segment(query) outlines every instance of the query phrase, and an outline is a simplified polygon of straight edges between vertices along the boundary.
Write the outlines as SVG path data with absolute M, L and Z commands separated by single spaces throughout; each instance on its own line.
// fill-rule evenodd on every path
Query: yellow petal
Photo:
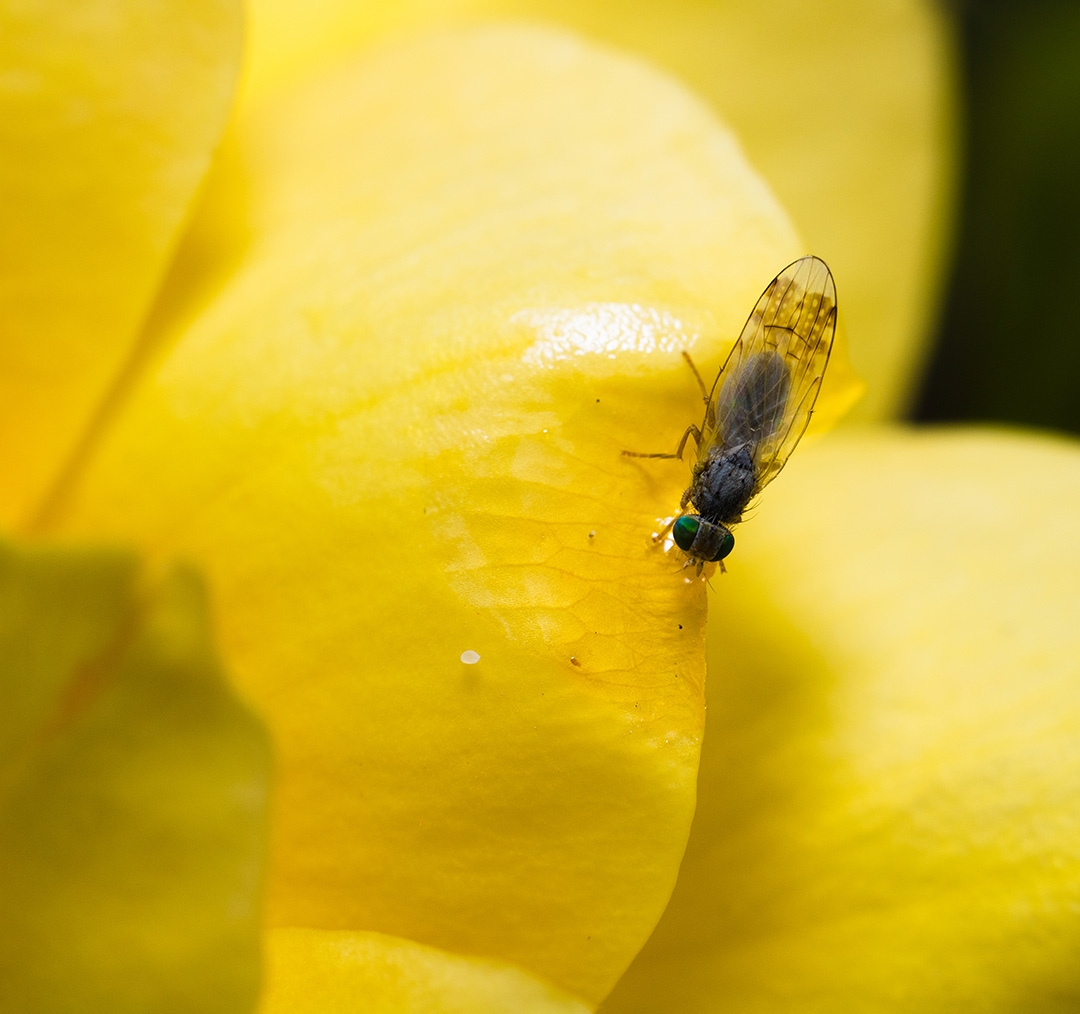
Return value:
M 880 418 L 903 410 L 918 376 L 938 289 L 956 157 L 953 46 L 946 13 L 932 0 L 833 0 L 826 6 L 815 0 L 725 0 L 721 3 L 684 0 L 405 0 L 364 5 L 349 0 L 251 0 L 252 48 L 247 92 L 252 101 L 385 35 L 418 26 L 481 17 L 525 17 L 551 20 L 646 57 L 683 78 L 731 123 L 747 152 L 791 214 L 810 251 L 825 258 L 836 273 L 856 371 L 868 381 L 867 394 L 855 410 L 860 418 Z
M 0 1009 L 18 1012 L 187 1010 L 233 1012 L 251 1010 L 259 981 L 258 944 L 268 758 L 262 731 L 225 686 L 207 641 L 205 607 L 199 582 L 187 572 L 173 573 L 146 602 L 136 597 L 132 560 L 111 553 L 12 549 L 0 549 L 0 668 L 4 705 L 0 729 Z
M 77 4 L 46 0 L 29 4 L 6 4 L 0 20 L 0 322 L 0 525 L 24 523 L 54 480 L 59 466 L 73 453 L 131 351 L 170 255 L 179 227 L 224 126 L 230 106 L 239 57 L 240 19 L 237 0 L 167 0 L 149 5 L 139 0 L 82 0 Z
M 378 933 L 282 929 L 269 934 L 268 981 L 260 1014 L 397 1014 L 402 1011 L 418 1014 L 585 1014 L 592 1009 L 511 965 L 449 953 Z
M 271 917 L 275 925 L 370 929 L 516 964 L 589 1001 L 601 998 L 642 944 L 668 900 L 692 814 L 702 708 L 704 587 L 649 541 L 658 519 L 676 510 L 687 466 L 626 460 L 622 448 L 668 449 L 701 411 L 700 396 L 679 352 L 688 347 L 713 371 L 766 282 L 802 249 L 788 222 L 725 131 L 683 90 L 634 62 L 537 29 L 494 29 L 427 39 L 339 71 L 243 123 L 237 163 L 246 166 L 248 242 L 231 282 L 152 371 L 57 519 L 67 531 L 123 532 L 153 550 L 198 558 L 211 574 L 230 658 L 242 686 L 268 719 L 282 756 Z M 848 395 L 839 355 L 833 396 Z
M 662 1010 L 775 1012 L 860 1011 L 1061 1011 L 1076 997 L 1076 906 L 1080 891 L 1080 626 L 1075 622 L 1080 594 L 1080 447 L 1075 442 L 989 431 L 893 432 L 831 437 L 801 456 L 767 494 L 710 606 L 709 711 L 698 811 L 676 893 L 656 933 L 605 1008 L 613 1013 Z

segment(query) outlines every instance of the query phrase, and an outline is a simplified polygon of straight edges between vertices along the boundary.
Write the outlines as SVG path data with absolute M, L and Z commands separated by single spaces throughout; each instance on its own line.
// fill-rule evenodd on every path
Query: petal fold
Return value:
M 135 348 L 138 333 L 172 253 L 179 228 L 221 136 L 231 106 L 240 55 L 240 6 L 237 0 L 81 0 L 77 5 L 53 0 L 7 4 L 0 15 L 0 394 L 0 524 L 32 526 L 58 476 L 87 437 L 87 431 Z
M 591 1008 L 517 968 L 500 963 L 457 955 L 378 933 L 280 929 L 269 934 L 268 984 L 259 1014 L 397 1014 L 402 1011 L 418 1014 L 586 1014 Z

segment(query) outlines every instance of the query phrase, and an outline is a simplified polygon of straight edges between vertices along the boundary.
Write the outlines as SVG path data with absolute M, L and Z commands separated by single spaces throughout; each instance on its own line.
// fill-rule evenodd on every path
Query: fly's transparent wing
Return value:
M 703 459 L 719 449 L 749 446 L 755 463 L 755 494 L 779 473 L 808 425 L 830 355 L 836 324 L 836 291 L 831 273 L 823 260 L 809 255 L 788 266 L 772 281 L 758 301 L 713 386 L 705 419 L 700 453 Z

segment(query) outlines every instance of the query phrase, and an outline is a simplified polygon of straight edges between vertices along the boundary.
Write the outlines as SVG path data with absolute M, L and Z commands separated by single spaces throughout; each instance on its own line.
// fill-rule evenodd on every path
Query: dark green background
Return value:
M 994 420 L 1080 432 L 1080 0 L 987 0 L 949 5 L 958 25 L 964 93 L 964 167 L 954 259 L 934 347 L 912 417 L 919 421 Z

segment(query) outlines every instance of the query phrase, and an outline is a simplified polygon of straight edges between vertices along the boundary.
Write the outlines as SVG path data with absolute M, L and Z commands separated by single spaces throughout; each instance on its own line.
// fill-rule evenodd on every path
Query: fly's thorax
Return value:
M 733 524 L 738 522 L 754 491 L 755 477 L 754 461 L 749 446 L 744 444 L 707 457 L 694 472 L 690 495 L 690 499 L 700 515 L 708 522 Z
M 712 523 L 696 515 L 683 515 L 675 522 L 672 532 L 675 543 L 693 559 L 705 562 L 717 562 L 728 556 L 734 547 L 734 536 L 724 525 Z

